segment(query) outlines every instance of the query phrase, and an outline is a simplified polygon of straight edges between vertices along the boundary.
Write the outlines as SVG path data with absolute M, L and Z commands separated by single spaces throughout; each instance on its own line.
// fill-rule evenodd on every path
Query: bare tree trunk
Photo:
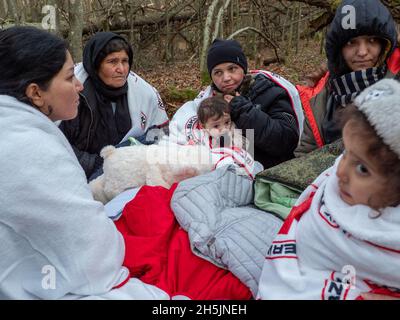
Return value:
M 40 7 L 40 3 L 35 2 L 37 1 L 30 0 L 26 0 L 24 4 L 24 6 L 26 6 L 28 11 L 27 13 L 29 20 L 30 21 L 34 22 L 38 22 L 40 19 L 40 12 L 38 8 Z
M 169 8 L 167 8 L 166 17 L 165 15 L 166 21 L 166 25 L 165 30 L 166 28 L 165 43 L 165 60 L 166 64 L 169 64 L 171 62 L 172 56 L 171 52 L 170 41 L 171 37 L 170 36 L 171 32 L 170 21 L 169 12 Z
M 201 40 L 202 36 L 203 24 L 203 0 L 197 0 L 195 8 L 198 18 L 198 27 L 196 28 L 195 37 L 192 43 L 194 43 L 199 44 Z M 195 45 L 193 49 L 194 53 L 189 59 L 191 62 L 196 56 L 199 57 L 200 55 L 200 47 L 199 45 Z
M 14 20 L 15 25 L 20 25 L 20 19 L 18 13 L 17 2 L 16 4 L 15 0 L 7 0 L 8 13 L 10 17 Z
M 298 20 L 296 30 L 297 28 L 296 35 L 296 53 L 297 55 L 299 50 L 300 36 L 300 32 L 301 16 L 302 12 L 301 7 L 301 3 L 298 3 Z
M 130 0 L 132 1 L 129 1 L 130 5 L 130 27 L 129 40 L 131 44 L 134 42 L 134 23 L 135 19 L 134 6 L 134 1 Z
M 257 40 L 258 38 L 257 33 L 253 33 L 252 42 L 252 54 L 253 58 L 255 58 L 257 54 L 257 49 L 258 45 L 257 44 Z M 251 3 L 249 14 L 252 18 L 253 23 L 255 24 L 257 20 L 256 19 L 256 8 L 255 8 L 253 3 Z
M 207 48 L 208 49 L 211 30 L 211 26 L 215 9 L 217 6 L 219 2 L 219 0 L 214 0 L 211 4 L 208 9 L 206 21 L 204 28 L 203 37 L 203 42 L 202 49 L 200 55 L 200 70 L 202 77 L 206 74 L 207 74 L 207 71 L 205 67 Z
M 286 36 L 285 26 L 288 24 L 290 18 L 289 11 L 291 10 L 287 10 L 286 13 L 284 21 L 282 27 L 282 38 L 281 40 L 283 44 L 284 44 Z
M 230 19 L 229 23 L 230 25 L 228 34 L 230 34 L 234 32 L 234 2 L 233 0 L 230 6 L 230 14 L 229 12 Z
M 73 58 L 76 63 L 82 61 L 82 41 L 83 19 L 83 9 L 81 0 L 69 0 L 69 16 L 70 28 L 69 35 L 70 51 Z
M 293 36 L 294 23 L 295 15 L 295 9 L 293 9 L 291 10 L 290 21 L 290 26 L 289 35 L 287 43 L 286 51 L 286 55 L 288 55 L 292 48 Z
M 15 0 L 15 4 L 18 11 L 16 12 L 19 13 L 19 24 L 25 24 L 26 20 L 26 10 L 21 8 L 24 8 L 24 3 L 20 0 Z
M 5 0 L 0 0 L 0 19 L 5 19 L 6 17 L 7 8 L 7 4 Z
M 225 0 L 225 3 L 219 10 L 216 21 L 214 31 L 212 38 L 212 41 L 222 35 L 221 34 L 220 30 L 222 29 L 223 21 L 221 22 L 224 12 L 226 11 L 231 1 L 232 0 Z
M 233 24 L 237 27 L 235 28 L 241 28 L 240 21 L 240 0 L 236 0 L 236 22 Z

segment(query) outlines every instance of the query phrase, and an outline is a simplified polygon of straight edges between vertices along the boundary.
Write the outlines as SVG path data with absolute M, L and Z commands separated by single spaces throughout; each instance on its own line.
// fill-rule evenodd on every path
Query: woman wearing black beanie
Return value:
M 205 98 L 215 95 L 222 95 L 231 105 L 231 117 L 237 128 L 242 130 L 244 134 L 250 130 L 254 130 L 254 160 L 261 162 L 265 168 L 271 167 L 292 158 L 299 139 L 299 129 L 302 124 L 302 115 L 295 113 L 296 105 L 301 111 L 301 105 L 296 91 L 292 85 L 284 79 L 271 73 L 260 71 L 252 71 L 247 76 L 248 66 L 246 57 L 239 43 L 235 40 L 228 40 L 216 39 L 209 48 L 207 58 L 207 67 L 213 83 L 193 101 L 188 102 L 178 110 L 171 122 L 170 129 L 170 137 L 175 135 L 179 143 L 196 139 L 196 129 L 198 129 L 196 114 L 199 103 Z

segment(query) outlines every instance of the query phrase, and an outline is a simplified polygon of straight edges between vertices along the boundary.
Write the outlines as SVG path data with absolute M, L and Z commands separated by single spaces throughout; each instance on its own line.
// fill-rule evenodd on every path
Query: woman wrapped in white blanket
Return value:
M 0 160 L 1 189 L 0 196 L 0 299 L 169 299 L 169 295 L 159 288 L 144 283 L 138 279 L 130 278 L 129 270 L 123 266 L 125 251 L 124 238 L 107 216 L 101 203 L 94 201 L 87 184 L 85 174 L 69 142 L 56 125 L 56 121 L 72 119 L 78 114 L 79 93 L 83 88 L 79 80 L 75 78 L 73 60 L 63 40 L 47 32 L 31 27 L 13 27 L 0 32 L 0 149 L 3 155 Z

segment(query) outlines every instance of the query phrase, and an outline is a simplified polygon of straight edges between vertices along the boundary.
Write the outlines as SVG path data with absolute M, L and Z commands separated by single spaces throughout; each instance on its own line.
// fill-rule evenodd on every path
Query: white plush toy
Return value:
M 100 154 L 104 159 L 103 169 L 105 173 L 89 183 L 92 192 L 95 199 L 105 204 L 123 191 L 128 189 L 145 185 L 156 186 L 161 186 L 169 188 L 173 183 L 208 172 L 213 170 L 220 157 L 212 154 L 209 148 L 198 145 L 191 146 L 187 145 L 168 144 L 164 145 L 142 145 L 117 148 L 111 146 L 107 146 L 103 148 Z

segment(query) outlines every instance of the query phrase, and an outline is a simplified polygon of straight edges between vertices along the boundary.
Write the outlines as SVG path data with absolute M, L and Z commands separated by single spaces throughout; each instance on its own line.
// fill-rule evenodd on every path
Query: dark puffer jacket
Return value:
M 254 155 L 255 159 L 263 164 L 266 169 L 287 160 L 293 158 L 293 152 L 298 143 L 299 135 L 295 113 L 292 107 L 290 98 L 284 89 L 262 74 L 256 74 L 254 80 L 246 95 L 237 96 L 231 100 L 231 116 L 238 129 L 246 130 L 249 129 L 254 129 Z

